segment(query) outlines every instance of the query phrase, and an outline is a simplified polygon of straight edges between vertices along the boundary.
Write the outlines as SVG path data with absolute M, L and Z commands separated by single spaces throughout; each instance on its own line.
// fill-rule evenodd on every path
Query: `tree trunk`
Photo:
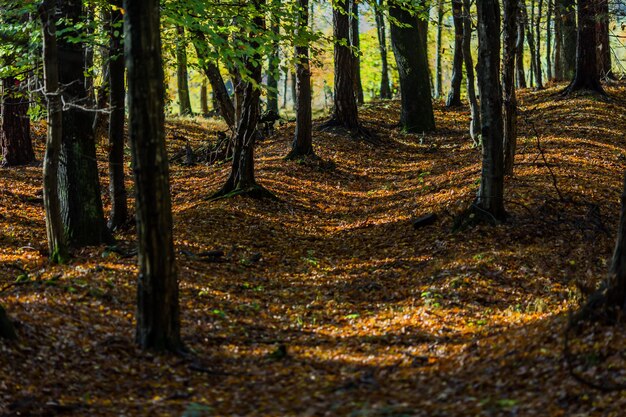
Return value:
M 433 130 L 435 125 L 426 52 L 422 40 L 422 35 L 418 28 L 418 19 L 410 12 L 403 9 L 399 3 L 392 1 L 389 5 L 389 15 L 406 27 L 400 27 L 396 25 L 391 25 L 391 39 L 399 75 L 401 94 L 401 124 L 404 131 L 411 133 L 420 133 Z M 415 39 L 421 39 L 417 43 Z
M 208 98 L 208 88 L 206 79 L 203 79 L 202 82 L 201 86 L 200 97 L 201 113 L 203 117 L 207 117 L 209 113 Z
M 0 111 L 0 145 L 2 153 L 2 161 L 0 161 L 0 166 L 13 166 L 24 165 L 33 162 L 35 158 L 30 133 L 30 119 L 28 115 L 28 96 L 26 91 L 22 91 L 21 83 L 16 77 L 8 77 L 2 80 L 2 93 Z
M 563 74 L 563 69 L 561 55 L 562 57 L 562 42 L 563 38 L 562 31 L 562 19 L 559 8 L 558 4 L 559 0 L 550 0 L 553 2 L 554 20 L 554 81 L 561 81 L 564 79 Z
M 461 85 L 463 77 L 463 56 L 462 47 L 464 26 L 463 23 L 463 7 L 462 0 L 452 0 L 452 5 L 454 28 L 455 35 L 453 63 L 451 85 L 446 104 L 447 107 L 455 107 L 461 105 Z
M 578 0 L 578 23 L 579 21 L 577 44 L 576 71 L 574 78 L 570 84 L 564 92 L 566 94 L 581 90 L 587 90 L 605 94 L 600 82 L 600 75 L 598 71 L 596 47 L 596 25 L 597 13 L 596 0 Z
M 350 30 L 349 16 L 350 12 L 350 4 L 349 0 L 333 0 L 333 34 L 335 42 L 334 47 L 334 106 L 332 118 L 327 125 L 337 125 L 352 131 L 356 131 L 360 128 L 359 123 L 356 96 L 354 89 L 354 56 L 349 46 Z
M 278 11 L 273 11 L 271 18 L 271 30 L 275 39 L 272 43 L 271 53 L 268 59 L 267 84 L 267 110 L 277 115 L 279 114 L 278 99 L 278 84 L 280 73 L 279 65 L 280 61 L 279 53 L 280 49 L 280 45 L 278 40 L 280 33 L 280 19 Z M 272 3 L 275 8 L 280 5 L 280 0 L 273 0 Z
M 390 81 L 388 68 L 387 49 L 386 31 L 384 17 L 381 8 L 383 0 L 378 0 L 377 6 L 375 9 L 375 15 L 379 47 L 381 58 L 381 74 L 380 97 L 382 99 L 391 99 L 392 95 L 390 87 Z
M 500 13 L 498 0 L 482 0 L 477 2 L 479 47 L 478 80 L 481 102 L 482 141 L 483 145 L 481 182 L 476 203 L 478 207 L 492 218 L 498 221 L 505 219 L 504 200 L 503 130 L 502 109 L 502 91 L 500 83 L 500 36 L 493 36 L 500 33 Z
M 45 96 L 47 103 L 47 135 L 43 171 L 43 193 L 49 256 L 52 263 L 64 263 L 68 258 L 68 251 L 62 218 L 59 194 L 58 172 L 60 159 L 62 136 L 62 111 L 61 98 L 57 93 L 59 89 L 59 76 L 58 51 L 56 37 L 56 18 L 54 11 L 56 0 L 45 0 L 40 7 L 40 15 L 42 26 L 43 61 L 44 67 L 43 71 Z
M 119 8 L 111 11 L 110 40 L 109 83 L 111 112 L 109 118 L 109 148 L 108 152 L 109 168 L 109 193 L 112 206 L 108 226 L 112 231 L 126 224 L 128 217 L 127 194 L 125 185 L 124 162 L 124 147 L 125 143 L 124 136 L 125 108 L 125 78 L 124 49 L 118 23 L 123 22 L 123 13 L 119 10 L 122 6 L 122 0 L 116 0 L 111 3 Z
M 538 0 L 538 7 L 536 19 L 534 23 L 535 25 L 536 40 L 535 44 L 536 46 L 534 60 L 535 58 L 535 73 L 536 85 L 537 89 L 543 89 L 543 78 L 541 56 L 541 24 L 543 4 L 543 0 Z
M 480 121 L 480 108 L 476 97 L 474 69 L 472 54 L 471 49 L 472 25 L 470 9 L 470 0 L 463 0 L 463 22 L 464 26 L 463 37 L 463 58 L 466 70 L 467 88 L 467 94 L 471 112 L 470 135 L 475 144 L 478 145 L 480 141 L 481 122 Z
M 438 100 L 442 95 L 442 51 L 443 47 L 442 43 L 443 27 L 444 9 L 443 4 L 443 0 L 438 0 L 437 7 L 436 52 L 435 89 L 434 95 Z
M 504 33 L 503 40 L 504 46 L 502 76 L 504 108 L 503 114 L 504 116 L 504 170 L 505 174 L 512 175 L 516 149 L 517 135 L 517 104 L 515 86 L 515 70 L 516 48 L 517 28 L 518 6 L 518 0 L 504 0 Z
M 553 0 L 547 0 L 546 30 L 546 60 L 547 80 L 548 82 L 553 79 L 552 66 L 552 22 L 553 4 Z
M 63 163 L 59 165 L 58 177 L 62 217 L 68 241 L 72 246 L 79 247 L 90 245 L 97 245 L 111 240 L 104 217 L 101 197 L 93 129 L 93 113 L 83 108 L 90 103 L 85 89 L 84 56 L 83 44 L 61 36 L 57 41 L 59 65 L 59 84 L 64 87 L 62 91 L 62 98 L 65 107 L 63 111 L 61 152 L 60 159 Z M 59 3 L 60 34 L 73 29 L 73 22 L 80 22 L 83 18 L 82 0 L 68 0 Z
M 185 31 L 184 27 L 176 25 L 177 34 L 176 47 L 177 71 L 177 82 L 179 106 L 179 114 L 183 116 L 192 115 L 192 110 L 191 106 L 188 79 L 187 57 L 186 46 Z
M 577 43 L 576 12 L 576 0 L 555 0 L 555 8 L 558 13 L 561 31 L 561 52 L 557 57 L 561 71 L 560 78 L 570 80 L 574 78 L 576 65 Z
M 361 56 L 360 43 L 359 14 L 358 7 L 359 3 L 355 0 L 350 0 L 352 13 L 350 17 L 350 23 L 351 33 L 350 40 L 354 55 L 353 61 L 354 67 L 354 89 L 356 94 L 357 104 L 362 105 L 364 102 L 364 95 L 361 76 L 361 71 L 360 54 Z
M 124 0 L 126 63 L 128 71 L 129 113 L 129 129 L 136 186 L 136 204 L 139 274 L 138 280 L 136 341 L 142 349 L 165 350 L 178 352 L 181 348 L 177 271 L 174 250 L 168 164 L 168 159 L 165 147 L 164 118 L 164 88 L 161 52 L 159 0 Z
M 208 50 L 209 46 L 203 33 L 199 31 L 192 31 L 193 36 L 192 41 L 198 57 L 200 67 L 205 74 L 211 85 L 214 102 L 219 103 L 219 112 L 229 127 L 234 130 L 236 121 L 235 108 L 227 89 L 220 71 L 218 65 L 208 57 Z
M 597 0 L 598 16 L 596 23 L 597 27 L 597 55 L 598 69 L 599 73 L 602 78 L 611 78 L 613 77 L 611 65 L 612 66 L 609 32 L 609 22 L 610 20 L 608 0 Z
M 296 123 L 295 136 L 292 145 L 292 149 L 287 158 L 292 159 L 304 156 L 309 156 L 314 154 L 312 143 L 312 120 L 311 97 L 311 75 L 309 63 L 309 51 L 308 42 L 306 39 L 306 29 L 308 25 L 308 6 L 309 0 L 298 0 L 299 12 L 298 32 L 296 35 L 296 45 L 295 52 L 298 60 L 296 66 L 297 79 L 296 102 Z
M 6 313 L 6 312 L 0 304 L 0 338 L 9 340 L 13 340 L 17 339 L 17 337 L 13 324 Z
M 517 32 L 517 42 L 516 49 L 517 53 L 516 57 L 517 83 L 518 88 L 525 88 L 527 87 L 525 71 L 524 56 L 525 32 L 525 0 L 519 0 L 518 6 L 519 12 L 518 11 Z

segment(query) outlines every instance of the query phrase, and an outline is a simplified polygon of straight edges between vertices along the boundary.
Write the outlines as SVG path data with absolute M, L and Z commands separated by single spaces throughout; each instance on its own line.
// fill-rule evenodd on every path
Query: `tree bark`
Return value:
M 179 106 L 179 114 L 183 116 L 192 115 L 188 78 L 187 56 L 186 47 L 185 31 L 184 27 L 177 25 L 176 28 L 177 32 L 176 47 L 177 71 L 177 82 Z
M 553 0 L 547 0 L 546 30 L 546 73 L 548 82 L 553 79 L 552 64 L 552 24 L 553 4 Z
M 610 43 L 609 32 L 609 23 L 610 17 L 608 0 L 594 0 L 597 1 L 598 13 L 598 17 L 596 21 L 597 29 L 597 55 L 598 69 L 599 73 L 602 78 L 613 78 Z
M 596 47 L 596 21 L 598 13 L 597 4 L 596 0 L 578 0 L 578 20 L 579 24 L 577 38 L 576 72 L 573 80 L 564 92 L 566 94 L 582 90 L 594 91 L 605 95 L 605 93 L 600 83 L 600 75 L 598 71 Z
M 455 107 L 461 105 L 461 85 L 463 77 L 463 54 L 462 49 L 464 25 L 463 24 L 463 7 L 462 0 L 452 0 L 452 4 L 454 28 L 455 37 L 454 48 L 453 66 L 452 71 L 451 85 L 446 104 L 447 107 Z
M 271 30 L 274 37 L 272 44 L 271 53 L 268 58 L 267 85 L 267 110 L 276 114 L 279 115 L 278 96 L 278 84 L 280 73 L 279 65 L 280 63 L 280 59 L 279 55 L 280 47 L 278 39 L 280 34 L 280 19 L 278 11 L 273 11 L 271 18 Z M 280 4 L 280 0 L 272 0 L 273 7 L 277 8 Z
M 519 0 L 518 6 L 517 37 L 517 43 L 516 48 L 517 52 L 516 59 L 517 84 L 518 88 L 526 88 L 527 86 L 525 70 L 524 57 L 525 31 L 525 0 Z
M 351 33 L 350 40 L 354 55 L 353 59 L 354 69 L 354 89 L 356 94 L 357 104 L 360 105 L 364 104 L 364 95 L 361 76 L 361 68 L 360 57 L 361 53 L 360 48 L 360 38 L 358 2 L 355 0 L 350 0 L 352 12 L 350 16 L 350 23 Z
M 509 175 L 513 174 L 514 159 L 516 150 L 517 134 L 517 104 L 515 86 L 515 68 L 517 28 L 518 6 L 518 0 L 504 0 L 504 33 L 503 40 L 504 46 L 502 76 L 504 108 L 504 172 Z
M 174 250 L 168 164 L 168 159 L 165 147 L 164 120 L 164 95 L 163 66 L 161 53 L 159 0 L 124 0 L 125 16 L 125 45 L 128 74 L 129 109 L 129 131 L 132 150 L 136 188 L 136 204 L 139 274 L 137 294 L 137 314 L 136 341 L 141 348 L 160 351 L 164 350 L 178 352 L 181 348 L 177 271 Z
M 125 74 L 124 51 L 120 29 L 120 24 L 123 20 L 123 14 L 119 9 L 122 5 L 122 0 L 115 0 L 111 3 L 119 8 L 115 9 L 111 11 L 110 39 L 109 82 L 110 95 L 109 99 L 111 110 L 109 117 L 109 148 L 108 152 L 109 172 L 109 193 L 111 200 L 111 211 L 108 226 L 112 231 L 126 224 L 128 217 L 127 192 L 125 184 L 124 163 L 124 150 L 125 140 L 124 136 L 125 110 Z
M 203 79 L 202 82 L 201 86 L 200 97 L 201 113 L 203 117 L 207 117 L 209 113 L 208 98 L 208 88 L 206 79 Z
M 64 103 L 62 129 L 62 136 L 60 160 L 65 162 L 59 165 L 58 176 L 62 218 L 68 242 L 71 246 L 78 247 L 89 245 L 97 245 L 111 240 L 105 221 L 101 197 L 93 129 L 93 112 L 85 108 L 90 102 L 85 86 L 84 59 L 84 51 L 82 42 L 74 42 L 64 36 L 57 40 L 59 65 L 59 83 L 62 87 L 62 98 Z M 73 30 L 73 24 L 84 19 L 82 0 L 68 0 L 59 3 L 57 18 L 61 18 L 58 28 L 61 34 Z
M 30 132 L 30 119 L 28 115 L 28 96 L 26 91 L 21 91 L 21 83 L 16 77 L 8 77 L 2 80 L 2 93 L 0 111 L 0 144 L 2 159 L 0 166 L 16 166 L 28 164 L 34 161 L 35 159 Z
M 294 139 L 292 145 L 292 149 L 287 158 L 292 159 L 304 156 L 309 156 L 314 154 L 312 143 L 312 120 L 311 97 L 311 74 L 309 64 L 309 51 L 308 42 L 306 38 L 306 29 L 308 25 L 309 15 L 308 10 L 309 4 L 309 0 L 298 0 L 299 12 L 298 33 L 296 33 L 296 43 L 295 52 L 298 60 L 296 66 L 297 79 L 296 98 L 296 126 Z
M 436 49 L 436 53 L 435 88 L 434 96 L 438 99 L 443 95 L 442 88 L 442 51 L 443 47 L 442 43 L 443 27 L 444 9 L 443 4 L 443 0 L 438 0 L 437 7 Z
M 481 182 L 476 203 L 478 207 L 492 218 L 498 221 L 504 220 L 506 214 L 504 208 L 504 176 L 503 151 L 502 91 L 500 81 L 500 36 L 493 36 L 500 33 L 500 9 L 498 0 L 482 0 L 477 2 L 479 47 L 478 76 L 481 104 L 482 141 L 483 145 Z
M 386 30 L 384 18 L 381 8 L 383 0 L 377 0 L 377 6 L 375 9 L 375 15 L 379 47 L 381 58 L 381 73 L 380 96 L 381 99 L 391 99 L 392 95 L 390 87 L 390 82 L 388 66 L 387 49 Z
M 462 46 L 463 50 L 463 58 L 466 70 L 467 90 L 468 99 L 470 106 L 471 114 L 470 135 L 476 146 L 480 141 L 480 132 L 481 128 L 480 115 L 480 108 L 476 97 L 474 69 L 471 47 L 472 25 L 470 9 L 470 0 L 463 0 L 463 25 L 464 25 Z
M 68 248 L 62 219 L 61 206 L 58 189 L 58 175 L 62 137 L 62 107 L 59 93 L 59 76 L 58 53 L 56 35 L 56 19 L 53 10 L 56 5 L 56 0 L 45 0 L 40 7 L 40 15 L 42 30 L 43 49 L 42 51 L 44 68 L 43 72 L 45 97 L 47 104 L 47 135 L 43 171 L 43 192 L 46 226 L 46 230 L 50 260 L 54 263 L 65 263 L 68 259 Z
M 555 8 L 559 17 L 561 37 L 560 41 L 561 49 L 561 53 L 556 56 L 559 63 L 558 66 L 561 71 L 558 76 L 562 80 L 566 79 L 570 80 L 574 78 L 576 65 L 577 43 L 576 12 L 576 0 L 555 0 Z
M 536 40 L 535 45 L 536 46 L 534 58 L 535 62 L 535 73 L 536 85 L 537 89 L 543 89 L 543 78 L 541 56 L 541 24 L 543 8 L 543 0 L 538 0 L 538 7 L 536 19 L 534 23 L 535 25 Z
M 418 18 L 395 0 L 389 4 L 389 15 L 406 27 L 400 27 L 396 25 L 391 25 L 391 39 L 399 75 L 401 94 L 401 118 L 400 123 L 404 131 L 411 133 L 420 133 L 433 130 L 435 125 L 426 52 L 422 40 L 422 35 L 418 27 Z

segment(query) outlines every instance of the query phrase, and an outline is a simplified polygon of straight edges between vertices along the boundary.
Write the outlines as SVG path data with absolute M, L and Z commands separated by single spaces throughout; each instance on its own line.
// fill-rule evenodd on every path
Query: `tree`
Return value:
M 575 76 L 567 88 L 562 92 L 566 95 L 581 90 L 586 90 L 598 93 L 604 95 L 605 93 L 600 83 L 600 74 L 598 70 L 596 47 L 596 20 L 598 15 L 597 0 L 578 0 L 578 22 L 576 67 Z
M 389 3 L 389 15 L 403 26 L 392 24 L 391 29 L 391 39 L 399 75 L 401 94 L 401 118 L 400 123 L 404 131 L 411 133 L 420 133 L 433 130 L 435 125 L 426 52 L 422 39 L 423 35 L 418 28 L 418 18 L 416 12 L 422 12 L 423 3 L 419 3 L 418 10 L 409 10 L 402 0 Z
M 47 135 L 43 171 L 43 194 L 49 255 L 51 261 L 57 263 L 64 263 L 68 258 L 67 241 L 62 218 L 62 211 L 59 190 L 58 174 L 62 139 L 62 109 L 61 98 L 59 94 L 59 76 L 58 53 L 56 35 L 56 18 L 53 11 L 56 4 L 55 0 L 45 0 L 41 5 L 39 11 L 41 21 L 43 45 L 42 51 L 44 70 L 44 90 L 47 103 Z
M 609 32 L 609 21 L 610 17 L 608 0 L 596 0 L 598 9 L 597 11 L 598 15 L 596 26 L 597 28 L 597 54 L 598 70 L 601 77 L 606 78 L 613 78 L 612 67 L 611 52 Z
M 136 190 L 136 204 L 139 274 L 138 280 L 136 341 L 142 349 L 166 350 L 176 352 L 181 350 L 178 290 L 177 274 L 172 231 L 172 218 L 169 185 L 168 159 L 165 147 L 164 120 L 164 78 L 161 50 L 159 0 L 124 0 L 125 16 L 124 33 L 126 60 L 128 71 L 129 115 L 129 133 L 132 152 Z
M 541 60 L 541 24 L 543 4 L 543 0 L 538 0 L 537 9 L 537 15 L 534 21 L 534 27 L 536 35 L 535 50 L 534 60 L 535 62 L 535 73 L 536 85 L 537 89 L 542 89 L 543 87 L 542 65 Z M 533 7 L 534 5 L 534 0 L 533 0 Z
M 350 0 L 351 5 L 350 24 L 351 35 L 350 36 L 350 43 L 354 52 L 353 65 L 354 63 L 354 89 L 356 93 L 357 103 L 361 106 L 364 102 L 364 96 L 362 82 L 361 78 L 360 47 L 359 11 L 358 8 L 359 4 L 357 0 Z
M 101 196 L 93 130 L 93 112 L 88 106 L 90 102 L 85 86 L 84 47 L 82 42 L 75 39 L 81 39 L 81 34 L 74 24 L 84 19 L 82 0 L 68 0 L 59 3 L 57 16 L 59 32 L 64 34 L 57 39 L 59 78 L 64 106 L 62 114 L 62 134 L 60 159 L 65 163 L 59 165 L 58 175 L 61 209 L 64 227 L 69 245 L 77 247 L 100 244 L 111 240 L 104 217 Z
M 480 108 L 476 97 L 474 69 L 471 47 L 472 25 L 470 10 L 470 0 L 463 0 L 463 23 L 464 27 L 462 49 L 463 47 L 463 58 L 466 70 L 467 90 L 468 100 L 470 104 L 471 117 L 470 130 L 470 135 L 475 145 L 479 145 L 480 129 Z
M 436 49 L 435 80 L 435 91 L 434 95 L 438 100 L 443 94 L 442 89 L 442 47 L 443 23 L 444 13 L 443 0 L 438 0 L 437 7 Z
M 504 47 L 502 73 L 504 112 L 504 172 L 509 175 L 513 174 L 513 168 L 517 137 L 517 103 L 515 87 L 515 61 L 517 54 L 516 47 L 518 7 L 518 0 L 504 0 L 504 32 L 503 39 Z
M 519 0 L 518 6 L 517 33 L 517 40 L 516 49 L 517 53 L 516 58 L 516 64 L 517 84 L 518 88 L 526 88 L 527 86 L 525 73 L 524 54 L 525 32 L 525 0 Z
M 475 205 L 480 209 L 481 217 L 488 216 L 489 220 L 501 221 L 505 219 L 504 198 L 503 133 L 502 106 L 502 91 L 500 83 L 500 36 L 492 36 L 500 33 L 500 9 L 498 0 L 484 0 L 477 2 L 478 20 L 479 53 L 478 68 L 478 81 L 481 100 L 481 130 L 483 147 L 482 152 L 482 170 L 480 187 Z
M 549 81 L 553 79 L 552 66 L 552 24 L 553 4 L 553 0 L 547 0 L 546 30 L 546 60 L 547 80 Z
M 378 0 L 375 9 L 375 17 L 377 29 L 377 34 L 381 59 L 381 73 L 380 96 L 381 99 L 391 99 L 391 92 L 387 56 L 387 44 L 385 23 L 383 14 L 381 8 L 383 0 Z
M 461 105 L 461 85 L 463 77 L 463 33 L 464 29 L 463 18 L 463 5 L 462 0 L 452 0 L 452 4 L 454 28 L 455 37 L 454 46 L 453 66 L 452 70 L 451 85 L 446 104 L 447 107 L 455 107 Z
M 268 57 L 267 84 L 267 110 L 277 115 L 279 114 L 278 97 L 278 84 L 280 73 L 279 65 L 280 61 L 279 53 L 280 49 L 280 45 L 279 41 L 280 37 L 280 17 L 276 9 L 280 4 L 280 0 L 273 0 L 274 11 L 271 15 L 271 31 L 274 38 L 271 43 L 271 52 Z
M 179 114 L 184 116 L 193 114 L 191 106 L 188 77 L 186 43 L 185 30 L 183 26 L 177 25 L 176 28 L 177 33 L 176 46 L 177 74 L 177 86 L 179 105 Z
M 555 33 L 557 49 L 555 55 L 555 78 L 558 80 L 572 80 L 575 74 L 577 42 L 576 15 L 576 0 L 555 0 Z
M 296 68 L 297 79 L 296 96 L 296 129 L 291 151 L 287 157 L 289 159 L 294 159 L 300 157 L 314 155 L 312 144 L 312 119 L 311 96 L 311 73 L 309 63 L 309 51 L 307 33 L 307 29 L 309 17 L 308 8 L 309 7 L 308 0 L 298 0 L 299 16 L 298 30 L 295 39 L 296 44 L 295 51 L 297 61 Z
M 109 65 L 108 75 L 110 112 L 109 119 L 109 148 L 108 152 L 109 170 L 109 193 L 111 201 L 111 211 L 108 223 L 109 229 L 114 230 L 126 224 L 128 217 L 127 194 L 124 179 L 124 133 L 125 111 L 125 76 L 124 51 L 121 34 L 123 15 L 121 10 L 122 0 L 113 0 L 111 5 L 115 6 L 109 14 L 110 19 L 109 32 L 110 41 L 109 48 Z
M 28 115 L 28 98 L 24 91 L 21 91 L 21 82 L 17 77 L 11 76 L 2 79 L 2 97 L 0 105 L 0 113 L 2 116 L 0 120 L 0 146 L 2 154 L 2 160 L 0 165 L 9 166 L 13 166 L 24 165 L 33 162 L 35 159 L 30 132 L 30 119 Z

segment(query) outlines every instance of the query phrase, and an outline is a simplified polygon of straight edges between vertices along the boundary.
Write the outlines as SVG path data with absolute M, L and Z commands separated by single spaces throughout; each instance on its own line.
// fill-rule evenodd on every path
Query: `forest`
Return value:
M 0 416 L 333 416 L 368 417 L 435 416 L 623 416 L 626 399 L 626 57 L 626 2 L 613 0 L 0 0 Z

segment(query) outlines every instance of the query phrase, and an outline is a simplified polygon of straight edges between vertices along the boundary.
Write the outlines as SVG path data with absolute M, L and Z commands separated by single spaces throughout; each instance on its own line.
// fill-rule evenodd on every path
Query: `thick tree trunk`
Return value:
M 308 43 L 304 38 L 300 39 L 300 32 L 295 36 L 298 40 L 295 50 L 296 56 L 298 59 L 296 67 L 297 78 L 296 105 L 296 123 L 295 136 L 292 145 L 292 149 L 287 158 L 292 159 L 304 156 L 309 156 L 314 154 L 312 143 L 312 120 L 311 97 L 311 75 L 309 63 L 309 50 Z M 309 0 L 298 0 L 299 12 L 299 19 L 298 28 L 304 32 L 308 24 L 308 6 Z
M 127 194 L 125 185 L 124 162 L 124 147 L 125 143 L 124 136 L 125 108 L 125 78 L 124 49 L 119 31 L 119 23 L 123 21 L 123 15 L 119 9 L 122 5 L 122 0 L 111 2 L 119 8 L 111 11 L 110 41 L 109 83 L 111 112 L 109 118 L 109 148 L 108 152 L 109 168 L 109 192 L 112 207 L 108 224 L 110 229 L 114 230 L 126 224 L 128 217 Z
M 184 116 L 188 115 L 192 115 L 188 78 L 187 56 L 186 47 L 185 29 L 181 26 L 176 26 L 177 33 L 176 48 L 177 70 L 177 83 L 179 107 L 179 114 Z
M 504 0 L 504 33 L 503 40 L 504 46 L 502 76 L 504 108 L 504 170 L 505 174 L 512 175 L 516 149 L 517 135 L 517 104 L 515 86 L 515 70 L 516 48 L 518 7 L 518 0 Z
M 555 0 L 555 8 L 559 17 L 561 37 L 560 41 L 561 49 L 560 53 L 556 57 L 559 62 L 558 67 L 562 70 L 558 76 L 562 79 L 570 80 L 574 78 L 576 65 L 577 41 L 576 14 L 576 0 Z
M 208 96 L 208 88 L 206 79 L 203 79 L 202 82 L 201 86 L 200 97 L 201 113 L 203 117 L 207 117 L 209 113 Z
M 364 102 L 364 95 L 361 76 L 361 68 L 360 57 L 361 53 L 360 48 L 360 38 L 358 2 L 355 0 L 350 0 L 352 13 L 350 17 L 350 25 L 351 33 L 350 40 L 354 55 L 353 61 L 354 65 L 354 88 L 356 95 L 357 103 L 361 106 Z
M 382 12 L 381 8 L 383 0 L 377 0 L 377 6 L 375 10 L 375 15 L 380 54 L 381 56 L 381 74 L 380 97 L 382 99 L 391 99 L 392 95 L 390 87 L 390 82 L 388 66 L 386 29 L 383 12 Z
M 16 78 L 12 77 L 8 77 L 2 80 L 2 93 L 0 111 L 0 141 L 1 155 L 0 166 L 13 166 L 24 165 L 33 162 L 35 158 L 30 133 L 30 119 L 28 115 L 29 102 L 27 92 L 21 90 L 21 82 Z
M 578 29 L 576 67 L 576 72 L 573 80 L 564 92 L 566 94 L 581 90 L 587 90 L 605 94 L 600 82 L 600 75 L 598 71 L 596 47 L 596 39 L 597 0 L 578 0 L 578 20 L 579 24 Z
M 479 47 L 478 74 L 478 79 L 481 101 L 482 143 L 483 143 L 481 183 L 476 203 L 478 207 L 492 218 L 499 221 L 505 219 L 504 200 L 503 131 L 502 108 L 502 91 L 500 83 L 500 36 L 493 36 L 500 33 L 500 9 L 498 0 L 482 0 L 477 2 Z
M 6 312 L 0 304 L 0 338 L 11 340 L 15 340 L 17 337 L 13 324 L 6 313 Z
M 454 48 L 453 66 L 452 71 L 451 85 L 446 104 L 447 107 L 455 107 L 461 105 L 461 87 L 463 76 L 463 56 L 462 47 L 464 27 L 463 22 L 463 7 L 462 0 L 452 0 L 452 5 L 454 28 L 455 37 Z
M 399 75 L 401 94 L 401 126 L 406 132 L 415 133 L 420 133 L 433 130 L 435 125 L 426 52 L 422 41 L 416 43 L 416 39 L 423 39 L 418 27 L 418 18 L 408 11 L 403 9 L 399 3 L 392 1 L 389 5 L 389 15 L 406 27 L 400 27 L 396 25 L 391 25 L 391 39 Z
M 443 0 L 438 0 L 437 6 L 436 51 L 435 90 L 434 94 L 435 98 L 439 99 L 443 95 L 442 88 L 442 53 L 443 45 L 442 47 L 443 24 L 444 13 Z
M 472 25 L 470 9 L 470 0 L 463 0 L 463 22 L 464 26 L 463 39 L 463 58 L 466 70 L 467 88 L 467 94 L 471 112 L 470 135 L 476 146 L 480 141 L 481 122 L 480 121 L 480 108 L 476 97 L 474 69 L 471 44 L 472 30 Z
M 280 63 L 280 59 L 279 55 L 280 47 L 278 40 L 280 33 L 280 18 L 278 13 L 274 12 L 271 17 L 271 30 L 275 39 L 272 44 L 271 53 L 268 58 L 267 85 L 267 110 L 276 114 L 279 115 L 278 96 L 278 84 L 280 73 L 279 65 Z M 273 0 L 274 7 L 280 6 L 280 0 Z
M 546 30 L 546 72 L 548 82 L 553 79 L 552 64 L 552 24 L 553 4 L 553 0 L 547 0 Z
M 46 226 L 46 230 L 50 260 L 54 263 L 64 263 L 68 258 L 68 251 L 62 218 L 59 194 L 58 172 L 60 159 L 62 136 L 62 106 L 59 92 L 59 70 L 58 53 L 56 37 L 56 17 L 53 11 L 57 3 L 53 0 L 45 0 L 40 7 L 40 15 L 42 26 L 43 61 L 44 67 L 43 75 L 45 96 L 47 103 L 47 135 L 43 171 L 43 192 Z
M 611 78 L 613 77 L 611 65 L 612 66 L 609 32 L 609 23 L 610 17 L 608 0 L 596 0 L 598 9 L 597 28 L 597 55 L 598 69 L 599 73 L 602 78 Z
M 517 53 L 516 58 L 516 62 L 517 84 L 518 88 L 527 88 L 525 69 L 524 58 L 525 32 L 525 0 L 519 0 L 518 7 L 519 10 L 517 24 L 517 43 L 516 47 Z
M 63 89 L 62 97 L 65 107 L 63 113 L 61 154 L 58 175 L 62 217 L 68 241 L 72 246 L 79 247 L 90 245 L 97 245 L 111 240 L 105 221 L 100 191 L 99 179 L 93 130 L 93 113 L 83 108 L 90 103 L 85 89 L 84 58 L 83 44 L 62 36 L 58 41 L 59 82 Z M 59 9 L 61 18 L 58 30 L 62 33 L 70 28 L 74 22 L 79 22 L 83 18 L 82 0 L 68 0 L 60 3 Z
M 335 40 L 334 49 L 334 108 L 331 120 L 328 124 L 340 126 L 352 131 L 356 131 L 360 128 L 359 123 L 356 96 L 354 89 L 354 56 L 349 46 L 350 30 L 349 16 L 350 12 L 350 4 L 349 0 L 335 0 L 333 3 L 333 35 Z
M 168 159 L 165 147 L 164 118 L 164 94 L 163 65 L 161 55 L 159 0 L 124 0 L 126 64 L 128 69 L 129 114 L 129 129 L 136 186 L 136 213 L 137 221 L 139 274 L 137 296 L 137 314 L 136 341 L 142 349 L 181 351 L 181 347 L 177 271 L 174 251 L 168 165 Z

